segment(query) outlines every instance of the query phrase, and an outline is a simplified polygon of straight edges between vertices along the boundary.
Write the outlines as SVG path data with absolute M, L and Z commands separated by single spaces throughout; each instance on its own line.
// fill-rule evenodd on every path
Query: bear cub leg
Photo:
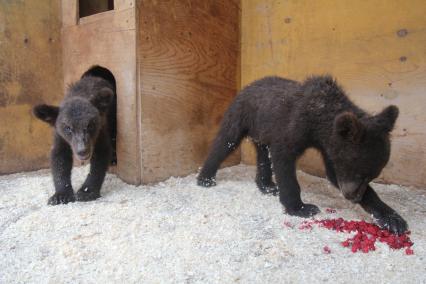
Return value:
M 66 204 L 70 202 L 74 202 L 75 200 L 74 194 L 71 182 L 71 172 L 73 164 L 72 151 L 70 147 L 62 138 L 57 135 L 55 135 L 54 145 L 51 152 L 51 165 L 53 178 L 55 189 L 55 193 L 48 200 L 48 204 L 51 205 Z
M 229 117 L 225 116 L 224 121 L 220 130 L 214 141 L 210 152 L 197 178 L 197 184 L 200 186 L 207 187 L 216 186 L 215 176 L 220 165 L 239 145 L 241 141 L 244 136 L 241 132 L 240 127 L 233 127 L 234 125 L 230 122 L 232 121 Z
M 369 213 L 377 220 L 378 225 L 382 228 L 388 229 L 390 231 L 398 234 L 402 234 L 408 230 L 408 225 L 406 221 L 394 210 L 381 200 L 375 191 L 369 185 L 362 199 L 359 204 Z
M 275 151 L 271 151 L 272 156 L 273 168 L 278 185 L 279 191 L 279 198 L 281 203 L 285 208 L 287 214 L 306 218 L 311 217 L 320 212 L 319 208 L 316 205 L 303 203 L 300 194 L 300 187 L 297 180 L 296 173 L 296 159 L 291 157 L 291 155 L 282 152 L 282 150 L 277 150 Z
M 90 171 L 85 181 L 81 187 L 76 194 L 76 199 L 79 201 L 91 201 L 96 199 L 100 197 L 100 192 L 107 170 L 111 160 L 112 154 L 112 147 L 108 136 L 105 131 L 101 131 L 96 141 L 95 148 L 94 147 L 93 155 L 90 161 Z
M 255 143 L 255 146 L 257 154 L 257 166 L 256 183 L 259 189 L 262 193 L 267 194 L 278 195 L 278 189 L 276 185 L 272 180 L 272 166 L 269 154 L 268 146 L 264 144 L 259 143 Z
M 210 187 L 216 185 L 215 177 L 218 169 L 220 165 L 226 158 L 235 148 L 233 145 L 237 144 L 234 142 L 226 142 L 227 139 L 223 138 L 225 137 L 218 136 L 215 140 L 212 148 L 207 159 L 200 172 L 197 179 L 197 184 L 204 187 Z

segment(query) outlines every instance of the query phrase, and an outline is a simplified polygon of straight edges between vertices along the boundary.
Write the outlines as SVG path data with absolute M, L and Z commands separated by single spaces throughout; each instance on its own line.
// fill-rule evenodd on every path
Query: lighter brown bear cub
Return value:
M 115 117 L 115 103 L 116 99 L 115 90 L 115 83 L 98 75 L 97 72 L 103 68 L 95 66 L 83 75 L 81 79 L 70 86 L 64 99 L 59 107 L 44 104 L 34 107 L 33 111 L 36 117 L 54 127 L 54 140 L 51 152 L 51 167 L 55 189 L 55 194 L 48 199 L 49 205 L 65 204 L 69 202 L 94 200 L 100 197 L 100 192 L 108 167 L 113 160 L 115 132 Z M 82 186 L 75 195 L 71 183 L 71 172 L 73 164 L 73 154 L 77 159 L 91 162 L 90 172 Z

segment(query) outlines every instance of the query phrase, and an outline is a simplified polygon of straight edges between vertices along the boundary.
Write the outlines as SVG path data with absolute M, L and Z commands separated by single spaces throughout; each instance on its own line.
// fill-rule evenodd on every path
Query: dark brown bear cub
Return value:
M 400 234 L 407 230 L 407 224 L 402 217 L 380 199 L 369 183 L 378 176 L 389 160 L 390 150 L 389 134 L 393 128 L 398 115 L 398 108 L 394 106 L 387 107 L 381 113 L 371 116 L 350 101 L 341 87 L 329 76 L 317 76 L 308 79 L 302 83 L 277 77 L 267 77 L 257 81 L 244 88 L 236 98 L 225 114 L 218 134 L 214 141 L 207 159 L 198 177 L 198 184 L 206 187 L 215 185 L 215 175 L 221 163 L 240 143 L 244 137 L 250 137 L 254 143 L 257 153 L 257 169 L 256 182 L 261 192 L 274 194 L 278 192 L 280 201 L 290 215 L 309 217 L 319 213 L 319 208 L 312 204 L 306 204 L 301 200 L 300 189 L 296 176 L 296 161 L 307 148 L 313 147 L 320 151 L 326 166 L 327 177 L 334 186 L 340 189 L 345 198 L 359 204 L 376 219 L 380 226 Z M 272 180 L 272 167 L 275 174 L 277 187 Z
M 115 127 L 115 118 L 111 118 L 115 113 L 116 100 L 115 89 L 115 81 L 111 82 L 107 76 L 99 76 L 99 71 L 103 72 L 102 67 L 95 66 L 83 75 L 81 79 L 69 87 L 66 96 L 59 107 L 44 104 L 36 106 L 33 111 L 36 117 L 54 127 L 54 140 L 51 152 L 51 166 L 55 190 L 55 194 L 48 199 L 49 205 L 65 204 L 69 202 L 94 200 L 100 197 L 100 192 L 108 167 L 113 158 Z M 73 154 L 80 160 L 85 161 L 90 160 L 91 165 L 90 172 L 82 186 L 75 195 L 71 183 L 71 172 L 73 164 Z

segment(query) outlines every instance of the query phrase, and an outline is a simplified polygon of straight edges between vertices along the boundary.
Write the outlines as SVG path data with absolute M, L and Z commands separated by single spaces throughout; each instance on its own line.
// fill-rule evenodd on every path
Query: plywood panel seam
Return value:
M 139 172 L 139 184 L 143 184 L 143 166 L 144 164 L 142 152 L 143 147 L 142 130 L 143 132 L 142 123 L 142 105 L 141 94 L 142 96 L 141 84 L 142 80 L 141 76 L 141 57 L 139 53 L 139 49 L 138 47 L 140 40 L 140 36 L 138 32 L 136 32 L 135 39 L 135 48 L 136 56 L 135 54 L 136 62 L 135 66 L 136 78 L 136 103 L 137 105 L 136 110 L 137 132 L 138 142 L 137 140 L 138 148 Z M 141 15 L 139 9 L 139 5 L 136 5 L 135 10 L 135 28 L 139 22 L 139 18 Z

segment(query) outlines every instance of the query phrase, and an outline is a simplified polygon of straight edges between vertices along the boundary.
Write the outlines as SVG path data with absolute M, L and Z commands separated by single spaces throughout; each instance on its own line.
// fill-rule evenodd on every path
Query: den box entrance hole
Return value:
M 111 141 L 113 148 L 113 155 L 111 163 L 113 165 L 117 164 L 116 146 L 117 130 L 117 102 L 116 85 L 116 81 L 114 76 L 112 72 L 106 68 L 98 65 L 93 66 L 84 73 L 83 76 L 88 75 L 100 77 L 108 81 L 112 85 L 113 89 L 115 95 L 114 95 L 112 103 L 108 113 L 108 122 Z
M 85 17 L 99 13 L 105 12 L 114 9 L 114 0 L 79 0 L 79 18 Z

